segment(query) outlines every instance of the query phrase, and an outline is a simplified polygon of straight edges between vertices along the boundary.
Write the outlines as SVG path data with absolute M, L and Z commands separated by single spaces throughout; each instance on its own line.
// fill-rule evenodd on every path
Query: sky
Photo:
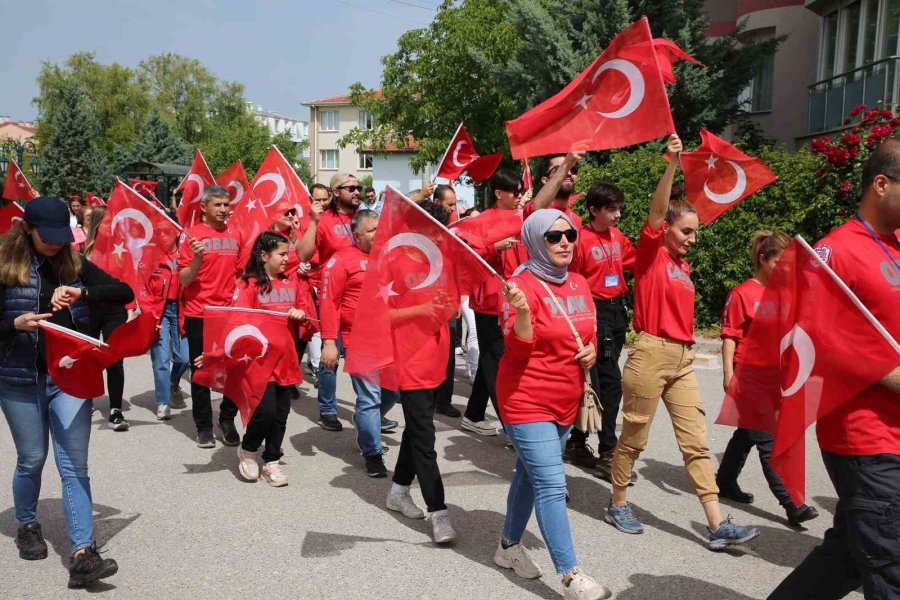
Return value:
M 0 0 L 0 28 L 3 32 L 4 59 L 0 63 L 0 115 L 23 121 L 34 120 L 38 109 L 30 102 L 37 93 L 36 77 L 43 62 L 62 63 L 74 52 L 93 51 L 98 61 L 107 64 L 114 62 L 133 67 L 148 56 L 171 52 L 197 59 L 220 79 L 244 84 L 246 99 L 271 111 L 307 119 L 308 109 L 299 105 L 305 101 L 345 93 L 350 84 L 358 81 L 371 88 L 379 85 L 382 69 L 380 58 L 395 51 L 397 38 L 407 30 L 426 26 L 433 17 L 440 0 L 11 0 Z

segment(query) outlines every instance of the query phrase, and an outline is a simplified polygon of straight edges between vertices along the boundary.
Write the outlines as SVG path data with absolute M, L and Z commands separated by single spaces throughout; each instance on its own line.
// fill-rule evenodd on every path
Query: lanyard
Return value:
M 855 218 L 860 222 L 870 235 L 874 241 L 878 244 L 884 253 L 897 271 L 900 272 L 900 264 L 896 259 L 892 257 L 888 249 L 877 234 L 874 231 L 861 217 L 857 211 Z
M 352 235 L 350 226 L 345 223 L 342 212 L 338 209 L 336 209 L 336 213 L 341 223 L 343 230 L 345 234 L 350 240 L 352 246 L 356 246 L 356 242 Z
M 614 260 L 612 255 L 613 251 L 613 245 L 615 237 L 611 229 L 607 229 L 610 236 L 609 246 L 607 246 L 609 252 L 604 251 L 605 256 L 603 261 L 607 264 L 609 274 L 615 274 L 615 267 Z M 587 227 L 592 231 L 599 235 L 601 232 L 597 230 L 589 223 L 588 223 Z M 601 249 L 603 246 L 601 238 Z

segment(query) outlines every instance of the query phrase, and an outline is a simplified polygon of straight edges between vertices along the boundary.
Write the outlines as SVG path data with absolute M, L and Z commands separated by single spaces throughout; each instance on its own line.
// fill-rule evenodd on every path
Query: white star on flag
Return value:
M 587 109 L 587 101 L 593 96 L 589 94 L 585 94 L 576 104 L 582 106 L 583 109 Z
M 126 252 L 125 247 L 124 249 L 124 244 L 114 244 L 114 248 L 113 252 L 116 256 L 117 258 L 121 258 L 121 255 Z
M 391 296 L 398 296 L 399 294 L 393 291 L 393 281 L 390 281 L 387 285 L 383 286 L 379 285 L 379 290 L 377 296 L 380 297 L 386 304 Z
M 256 200 L 252 198 L 249 198 L 246 203 L 246 207 L 248 211 L 255 209 L 256 205 Z
M 245 364 L 249 364 L 249 361 L 250 363 L 252 359 L 253 358 L 248 355 L 245 354 L 242 358 L 239 359 L 240 362 L 244 362 Z
M 712 170 L 715 166 L 716 163 L 718 159 L 719 158 L 714 155 L 710 155 L 710 157 L 705 161 L 708 167 L 708 170 Z

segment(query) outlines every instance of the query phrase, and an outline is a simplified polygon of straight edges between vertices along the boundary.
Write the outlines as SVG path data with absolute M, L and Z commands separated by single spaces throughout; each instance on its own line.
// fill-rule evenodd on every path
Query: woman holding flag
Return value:
M 94 307 L 103 304 L 122 306 L 134 299 L 132 289 L 82 258 L 70 245 L 74 238 L 69 223 L 69 210 L 65 203 L 55 198 L 41 197 L 26 204 L 23 221 L 14 226 L 0 249 L 0 343 L 3 347 L 0 369 L 0 404 L 14 440 L 18 456 L 13 479 L 13 493 L 17 526 L 16 542 L 21 559 L 34 560 L 47 558 L 47 548 L 36 513 L 43 469 L 48 453 L 48 440 L 52 438 L 56 463 L 62 483 L 62 504 L 71 542 L 70 587 L 79 587 L 117 573 L 116 561 L 99 557 L 93 537 L 93 506 L 87 462 L 91 425 L 92 402 L 63 393 L 48 375 L 43 333 L 38 324 L 44 319 L 73 330 L 88 327 L 88 305 Z

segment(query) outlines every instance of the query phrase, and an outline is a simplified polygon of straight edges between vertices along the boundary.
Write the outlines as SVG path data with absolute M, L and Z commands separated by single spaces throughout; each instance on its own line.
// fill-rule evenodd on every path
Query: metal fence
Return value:
M 898 75 L 898 67 L 900 56 L 893 56 L 866 65 L 819 82 L 809 86 L 809 133 L 816 133 L 841 128 L 850 110 L 861 103 L 869 107 L 879 106 L 895 109 L 900 95 Z

